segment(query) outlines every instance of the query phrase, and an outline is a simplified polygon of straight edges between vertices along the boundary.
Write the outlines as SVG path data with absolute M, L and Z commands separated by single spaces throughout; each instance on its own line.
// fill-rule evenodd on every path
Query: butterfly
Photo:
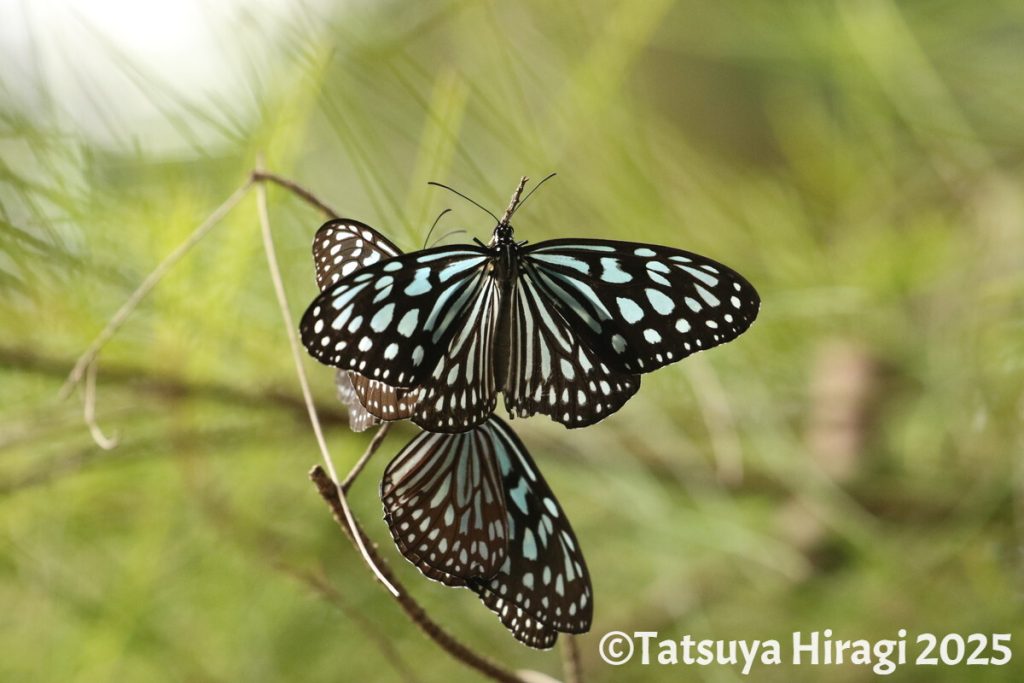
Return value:
M 506 423 L 494 416 L 472 430 L 457 434 L 423 432 L 405 447 L 385 469 L 380 491 L 388 527 L 400 552 L 426 576 L 450 586 L 463 586 L 476 593 L 520 642 L 535 648 L 552 648 L 559 632 L 584 633 L 590 629 L 593 609 L 592 590 L 589 574 L 577 540 L 565 514 L 522 443 Z
M 321 228 L 313 245 L 317 264 L 332 278 L 307 309 L 300 323 L 301 340 L 314 359 L 359 374 L 355 390 L 374 417 L 393 420 L 400 412 L 427 431 L 461 432 L 480 424 L 493 413 L 500 392 L 511 417 L 542 413 L 570 428 L 590 425 L 617 411 L 638 389 L 641 375 L 736 338 L 754 322 L 761 302 L 754 287 L 735 271 L 704 256 L 664 246 L 594 239 L 558 239 L 532 244 L 515 241 L 511 219 L 526 183 L 523 177 L 489 243 L 446 245 L 404 254 L 375 231 L 356 221 L 329 222 Z

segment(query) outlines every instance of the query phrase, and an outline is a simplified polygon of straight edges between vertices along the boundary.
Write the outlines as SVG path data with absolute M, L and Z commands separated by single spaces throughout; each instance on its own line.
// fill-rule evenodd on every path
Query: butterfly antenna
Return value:
M 443 188 L 463 198 L 487 213 L 489 215 L 496 221 L 498 220 L 494 213 L 474 200 L 454 189 L 446 185 L 433 181 L 429 181 L 427 185 L 431 185 Z
M 426 248 L 432 233 L 443 216 L 447 213 L 451 211 L 451 209 L 446 208 L 439 214 L 433 223 L 426 236 L 424 242 L 423 248 Z
M 444 234 L 435 241 L 435 245 L 439 244 L 449 237 L 462 233 L 467 233 L 467 230 L 463 229 L 457 229 L 448 232 Z
M 523 206 L 534 192 L 538 189 L 548 180 L 556 176 L 556 173 L 552 172 L 547 176 L 537 183 L 518 204 L 512 211 L 513 215 L 516 210 L 517 210 Z M 512 216 L 510 214 L 509 218 Z

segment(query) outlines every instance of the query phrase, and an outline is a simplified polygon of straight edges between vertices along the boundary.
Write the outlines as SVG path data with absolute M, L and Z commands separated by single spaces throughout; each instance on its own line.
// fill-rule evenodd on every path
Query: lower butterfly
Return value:
M 584 558 L 566 515 L 519 439 L 504 422 L 493 416 L 478 428 L 459 434 L 420 433 L 386 468 L 380 490 L 388 527 L 401 553 L 428 577 L 450 586 L 464 586 L 477 594 L 519 641 L 540 650 L 553 647 L 559 632 L 584 633 L 590 629 L 593 608 L 592 589 Z

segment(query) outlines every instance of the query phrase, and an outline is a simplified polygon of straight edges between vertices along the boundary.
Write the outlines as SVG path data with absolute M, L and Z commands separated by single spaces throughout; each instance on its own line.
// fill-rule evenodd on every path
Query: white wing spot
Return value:
M 656 312 L 662 315 L 668 315 L 675 309 L 675 303 L 666 295 L 660 291 L 652 288 L 646 288 L 645 293 L 649 302 Z
M 604 282 L 620 284 L 629 282 L 633 279 L 631 275 L 622 270 L 618 260 L 614 258 L 606 257 L 600 260 L 602 271 L 600 278 Z
M 617 297 L 616 301 L 621 315 L 628 323 L 632 324 L 642 319 L 644 315 L 642 308 L 634 301 L 626 297 Z
M 370 322 L 371 328 L 376 332 L 381 332 L 387 328 L 392 321 L 395 305 L 392 303 L 384 306 L 374 315 Z
M 411 337 L 415 330 L 418 322 L 419 308 L 415 308 L 408 311 L 400 321 L 397 329 L 400 334 L 408 338 Z

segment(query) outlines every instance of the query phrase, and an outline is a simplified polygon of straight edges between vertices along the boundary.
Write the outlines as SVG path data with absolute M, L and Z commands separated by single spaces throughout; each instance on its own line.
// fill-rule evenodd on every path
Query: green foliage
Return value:
M 667 637 L 788 639 L 791 632 L 831 628 L 839 638 L 892 638 L 896 632 L 1014 632 L 1017 660 L 1004 668 L 900 668 L 892 681 L 1018 680 L 1021 631 L 1021 388 L 1024 384 L 1024 80 L 1024 5 L 1007 2 L 594 2 L 497 4 L 457 0 L 443 3 L 344 3 L 330 12 L 305 10 L 236 17 L 220 38 L 243 72 L 219 94 L 184 92 L 137 63 L 96 27 L 77 39 L 107 55 L 106 72 L 93 75 L 104 136 L 88 133 L 45 80 L 34 81 L 32 98 L 0 72 L 0 605 L 0 680 L 335 681 L 467 680 L 472 676 L 412 628 L 340 535 L 305 475 L 318 456 L 301 402 L 258 236 L 254 199 L 248 199 L 161 283 L 101 356 L 97 419 L 122 442 L 109 453 L 92 445 L 77 402 L 53 399 L 70 365 L 140 280 L 245 178 L 261 151 L 270 169 L 299 182 L 347 215 L 377 226 L 404 248 L 417 248 L 441 208 L 455 209 L 439 228 L 487 239 L 491 219 L 425 181 L 444 181 L 499 211 L 520 176 L 560 172 L 516 218 L 517 235 L 535 241 L 558 236 L 620 238 L 676 245 L 727 262 L 756 283 L 764 302 L 759 322 L 737 342 L 643 378 L 643 390 L 612 419 L 574 433 L 539 418 L 514 423 L 573 521 L 592 572 L 597 601 L 593 632 L 579 640 L 588 681 L 741 680 L 737 668 L 608 667 L 597 658 L 597 642 L 607 630 L 657 630 Z M 530 652 L 513 641 L 471 594 L 427 583 L 392 550 L 375 489 L 384 464 L 414 432 L 404 425 L 391 436 L 351 493 L 355 511 L 413 593 L 454 635 L 506 665 L 561 675 L 558 654 Z M 270 188 L 271 218 L 294 315 L 315 293 L 309 245 L 321 217 L 279 188 Z M 348 432 L 326 369 L 308 363 L 339 467 L 351 467 L 369 439 Z M 757 681 L 874 681 L 866 667 L 755 669 Z M 157 120 L 122 120 L 115 104 L 120 91 L 152 103 Z M 310 585 L 323 575 L 343 609 Z

